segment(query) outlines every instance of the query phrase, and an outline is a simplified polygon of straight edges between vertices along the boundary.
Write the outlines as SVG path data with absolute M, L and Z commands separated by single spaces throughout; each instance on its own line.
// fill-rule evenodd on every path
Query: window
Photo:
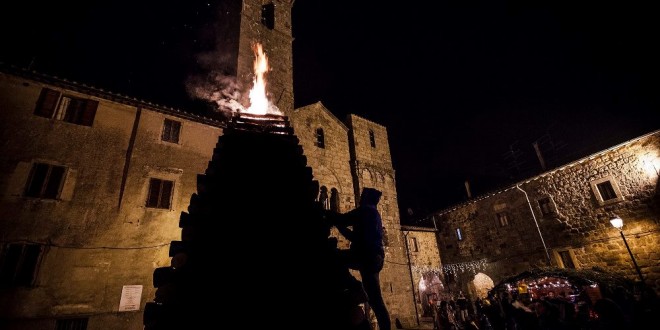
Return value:
M 323 186 L 320 189 L 319 197 L 319 201 L 323 208 L 327 210 L 330 209 L 329 199 L 327 187 Z
M 26 286 L 28 287 L 33 286 L 40 261 L 42 252 L 42 246 L 38 244 L 18 244 L 12 243 L 4 246 L 0 254 L 0 285 L 5 286 Z
M 87 328 L 89 318 L 73 318 L 71 319 L 60 319 L 56 320 L 56 330 L 86 330 Z
M 375 135 L 373 130 L 369 130 L 369 134 L 370 144 L 372 148 L 376 148 Z
M 538 203 L 541 210 L 542 215 L 545 216 L 549 216 L 554 215 L 556 214 L 555 207 L 554 207 L 552 199 L 550 197 L 546 197 L 538 200 Z
M 460 228 L 457 228 L 456 231 L 456 233 L 458 241 L 462 241 L 463 239 L 462 233 Z
M 331 190 L 330 199 L 330 204 L 329 206 L 331 211 L 339 212 L 339 196 L 338 191 L 336 188 L 332 188 Z
M 507 213 L 505 212 L 500 212 L 502 213 L 497 213 L 498 223 L 500 227 L 504 227 L 509 225 L 509 217 Z
M 563 265 L 565 269 L 566 268 L 575 269 L 575 266 L 572 259 L 570 254 L 569 251 L 560 251 L 559 254 L 560 257 Z
M 171 205 L 172 194 L 173 190 L 174 182 L 170 181 L 153 178 L 150 179 L 149 191 L 146 206 L 152 208 L 169 209 Z
M 36 106 L 34 114 L 40 116 L 53 119 L 86 126 L 92 126 L 98 105 L 98 101 L 74 97 L 67 95 L 61 95 L 60 92 L 46 88 L 43 88 Z
M 262 6 L 262 12 L 261 23 L 269 29 L 274 29 L 275 13 L 275 7 L 274 3 L 271 2 Z
M 557 263 L 560 268 L 565 268 L 576 269 L 576 261 L 574 253 L 571 249 L 566 249 L 562 250 L 554 250 L 553 255 Z
M 599 192 L 601 196 L 603 201 L 607 201 L 613 199 L 617 197 L 616 193 L 610 181 L 606 181 L 596 185 Z
M 181 122 L 165 119 L 164 122 L 161 140 L 163 141 L 177 143 L 179 142 L 179 135 L 181 126 Z
M 325 148 L 324 137 L 324 132 L 322 128 L 317 128 L 316 133 L 316 146 L 320 148 Z
M 416 237 L 411 237 L 409 241 L 410 249 L 413 252 L 418 252 L 418 245 Z
M 594 194 L 599 205 L 605 205 L 624 200 L 624 199 L 616 182 L 611 176 L 608 176 L 597 180 L 591 181 L 591 187 Z
M 66 170 L 66 167 L 42 163 L 35 163 L 32 167 L 27 183 L 24 196 L 48 199 L 55 199 L 59 197 L 63 183 Z

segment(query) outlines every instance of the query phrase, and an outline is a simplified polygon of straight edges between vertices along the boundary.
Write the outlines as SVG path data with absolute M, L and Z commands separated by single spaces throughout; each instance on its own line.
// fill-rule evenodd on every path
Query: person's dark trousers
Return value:
M 368 297 L 368 301 L 371 309 L 373 310 L 378 322 L 379 330 L 391 330 L 390 316 L 382 297 L 379 280 L 379 272 L 374 272 L 360 271 L 363 285 Z

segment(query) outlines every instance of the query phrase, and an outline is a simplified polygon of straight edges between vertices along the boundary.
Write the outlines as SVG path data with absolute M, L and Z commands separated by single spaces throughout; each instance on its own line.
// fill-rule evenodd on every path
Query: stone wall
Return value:
M 271 70 L 266 76 L 268 87 L 269 99 L 282 111 L 288 115 L 293 111 L 293 72 L 291 12 L 293 1 L 287 0 L 244 0 L 241 11 L 240 36 L 238 62 L 238 77 L 244 86 L 251 86 L 254 76 L 253 64 L 255 56 L 252 47 L 253 42 L 259 42 L 263 44 L 265 53 L 269 59 Z M 262 5 L 274 4 L 274 28 L 270 29 L 261 23 L 262 13 Z M 242 104 L 249 104 L 246 98 Z M 243 91 L 245 99 L 248 91 Z
M 8 244 L 36 244 L 42 249 L 34 283 L 5 289 L 0 296 L 0 318 L 23 320 L 8 327 L 23 328 L 42 327 L 45 321 L 54 327 L 55 319 L 79 315 L 90 316 L 88 329 L 141 329 L 141 310 L 117 313 L 123 285 L 143 285 L 139 309 L 154 292 L 151 278 L 155 267 L 169 264 L 168 250 L 170 241 L 179 238 L 178 215 L 188 207 L 190 195 L 196 190 L 196 176 L 205 170 L 218 137 L 222 132 L 221 128 L 189 119 L 187 114 L 138 102 L 116 102 L 113 95 L 83 88 L 73 83 L 54 85 L 2 73 L 0 77 L 0 105 L 2 109 L 0 127 L 2 161 L 0 165 L 0 203 L 2 248 L 8 249 Z M 34 115 L 38 98 L 44 86 L 69 96 L 98 101 L 98 107 L 91 127 Z M 34 163 L 52 164 L 66 169 L 62 184 L 55 198 L 26 197 L 25 190 Z M 174 186 L 170 207 L 161 209 L 145 207 L 151 177 L 172 181 Z M 178 144 L 160 140 L 165 118 L 181 122 Z M 101 320 L 115 319 L 118 323 L 108 324 Z
M 438 246 L 438 232 L 432 228 L 425 228 L 406 226 L 402 226 L 402 230 L 404 237 L 408 243 L 408 252 L 411 266 L 412 282 L 415 292 L 415 299 L 417 306 L 417 311 L 419 316 L 431 316 L 428 304 L 428 297 L 424 294 L 433 290 L 421 291 L 426 288 L 426 283 L 436 275 L 440 281 L 443 281 L 441 258 Z M 423 276 L 425 277 L 424 288 L 420 284 Z M 442 283 L 442 288 L 444 288 L 444 283 Z
M 385 231 L 386 251 L 385 267 L 381 273 L 381 285 L 385 302 L 393 319 L 397 318 L 406 326 L 411 326 L 416 323 L 412 287 L 408 282 L 409 272 L 407 258 L 402 234 L 400 228 L 400 223 L 394 171 L 391 159 L 386 127 L 355 115 L 349 115 L 346 121 L 349 131 L 349 145 L 351 153 L 351 162 L 355 195 L 358 196 L 363 187 L 373 187 L 383 192 L 378 208 L 381 214 Z M 373 134 L 373 145 L 370 135 Z
M 332 114 L 320 101 L 313 104 L 296 109 L 289 118 L 291 122 L 303 148 L 308 161 L 308 165 L 312 167 L 315 180 L 319 181 L 319 186 L 325 186 L 329 192 L 333 189 L 337 189 L 339 196 L 339 212 L 345 212 L 354 208 L 356 201 L 353 188 L 353 180 L 351 172 L 348 132 L 348 128 Z M 317 146 L 317 129 L 322 129 L 324 137 L 324 147 Z
M 444 263 L 463 263 L 486 258 L 488 262 L 482 271 L 496 282 L 503 278 L 537 266 L 550 265 L 564 267 L 589 268 L 597 267 L 632 280 L 639 279 L 618 230 L 612 227 L 609 220 L 616 216 L 624 218 L 624 233 L 648 285 L 660 289 L 660 268 L 657 262 L 660 256 L 660 221 L 658 183 L 658 170 L 660 166 L 660 132 L 653 132 L 496 192 L 436 213 L 436 218 L 441 226 L 441 248 Z M 472 279 L 472 273 L 466 272 L 459 276 L 459 284 L 464 285 Z M 458 240 L 457 229 L 461 230 L 463 240 Z

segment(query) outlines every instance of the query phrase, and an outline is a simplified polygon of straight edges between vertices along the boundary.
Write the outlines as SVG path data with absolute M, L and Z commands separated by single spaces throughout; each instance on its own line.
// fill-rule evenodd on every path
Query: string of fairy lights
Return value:
M 487 262 L 485 258 L 479 260 L 450 264 L 446 264 L 442 266 L 444 273 L 450 273 L 456 276 L 460 273 L 467 272 L 465 271 L 470 271 L 474 274 L 478 274 L 476 273 L 486 268 Z
M 470 271 L 474 274 L 476 274 L 480 271 L 486 268 L 487 264 L 487 260 L 485 258 L 480 260 L 449 264 L 443 265 L 442 268 L 429 266 L 423 266 L 411 265 L 412 271 L 413 271 L 419 274 L 424 274 L 433 273 L 437 275 L 446 274 L 452 274 L 455 276 L 466 271 Z
M 420 266 L 412 265 L 411 267 L 413 272 L 418 273 L 416 274 L 422 275 L 432 273 L 439 276 L 441 275 L 442 271 L 441 269 L 437 267 L 425 266 Z

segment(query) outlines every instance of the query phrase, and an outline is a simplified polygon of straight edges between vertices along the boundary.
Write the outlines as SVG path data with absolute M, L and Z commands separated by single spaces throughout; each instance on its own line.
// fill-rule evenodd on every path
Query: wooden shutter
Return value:
M 52 90 L 47 88 L 43 88 L 37 103 L 34 114 L 40 116 L 48 118 L 52 118 L 53 114 L 55 110 L 60 96 L 60 92 Z
M 148 207 L 158 207 L 158 202 L 160 195 L 161 184 L 161 180 L 152 178 L 151 180 L 150 178 L 149 192 L 146 205 Z
M 169 209 L 171 206 L 172 195 L 173 187 L 173 182 L 164 180 L 162 183 L 162 188 L 160 202 L 159 208 Z
M 83 125 L 88 126 L 92 126 L 98 106 L 98 101 L 92 100 L 86 100 L 85 108 L 83 112 L 80 124 Z
M 179 142 L 179 138 L 180 132 L 181 123 L 182 122 L 174 121 L 172 127 L 172 132 L 171 134 L 172 142 L 177 143 Z

